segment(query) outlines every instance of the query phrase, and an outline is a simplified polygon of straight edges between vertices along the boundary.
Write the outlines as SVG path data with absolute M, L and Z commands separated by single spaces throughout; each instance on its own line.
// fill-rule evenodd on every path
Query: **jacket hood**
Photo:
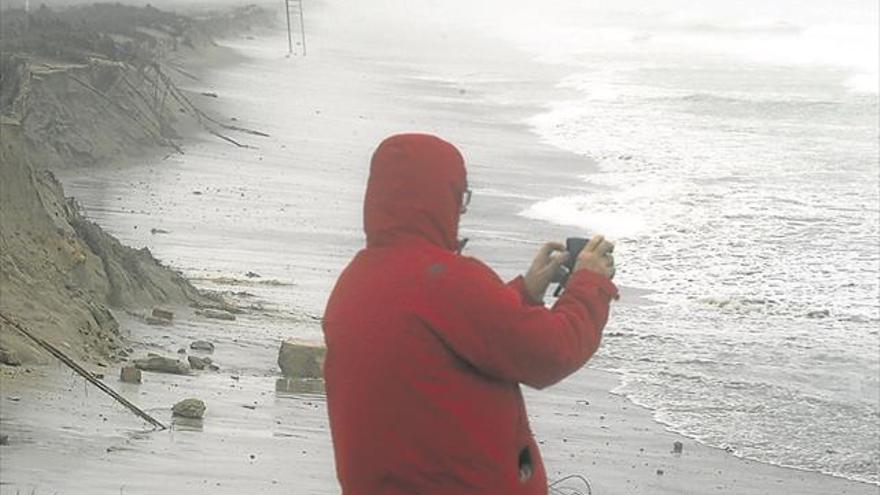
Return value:
M 406 237 L 419 237 L 446 249 L 454 250 L 458 248 L 458 226 L 463 194 L 467 186 L 466 173 L 462 155 L 453 145 L 435 136 L 423 134 L 402 134 L 389 137 L 380 144 L 372 156 L 364 206 L 364 228 L 369 248 L 393 244 Z

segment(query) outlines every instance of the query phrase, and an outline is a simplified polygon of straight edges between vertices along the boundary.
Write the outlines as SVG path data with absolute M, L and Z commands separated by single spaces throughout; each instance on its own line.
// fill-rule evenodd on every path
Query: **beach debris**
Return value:
M 193 419 L 202 419 L 207 406 L 205 404 L 202 400 L 195 398 L 187 398 L 175 404 L 172 409 L 173 416 L 176 416 Z
M 202 370 L 212 363 L 212 360 L 208 357 L 187 356 L 187 359 L 191 368 L 197 370 Z
M 251 278 L 259 278 L 262 276 L 257 273 L 252 271 L 248 271 L 245 275 L 246 277 Z
M 190 370 L 187 364 L 177 359 L 174 359 L 151 353 L 145 358 L 133 360 L 134 365 L 140 370 L 166 373 L 177 374 L 188 374 Z
M 133 366 L 126 366 L 121 368 L 120 373 L 120 381 L 125 383 L 129 383 L 140 384 L 142 381 L 142 374 L 141 370 Z
M 278 360 L 278 364 L 284 376 L 294 378 L 321 378 L 326 349 L 320 344 L 297 339 L 289 339 L 282 342 L 279 351 Z
M 164 229 L 156 228 L 151 228 L 150 231 L 150 233 L 154 235 L 157 234 L 168 234 L 171 232 L 169 231 Z
M 191 349 L 201 351 L 212 353 L 214 350 L 214 344 L 208 341 L 204 340 L 198 340 L 191 343 L 190 346 Z
M 215 98 L 219 98 L 218 97 L 217 93 L 211 92 L 201 92 L 200 94 L 204 96 Z
M 211 309 L 206 309 L 202 310 L 197 310 L 195 313 L 210 319 L 214 319 L 230 321 L 234 321 L 236 318 L 236 316 L 230 313 L 223 311 Z
M 160 429 L 167 429 L 167 427 L 123 397 L 114 390 L 96 378 L 89 372 L 53 345 L 36 336 L 14 320 L 1 312 L 0 318 L 35 343 L 47 351 L 81 376 L 147 422 Z
M 676 440 L 673 444 L 673 448 L 672 452 L 675 454 L 681 454 L 683 451 L 683 446 L 682 442 Z
M 177 353 L 180 354 L 186 354 L 186 349 L 181 347 L 182 348 L 178 348 Z
M 657 468 L 656 473 L 658 476 L 662 476 L 664 474 L 664 470 L 662 469 L 658 469 Z
M 165 319 L 156 317 L 151 315 L 147 315 L 145 320 L 148 325 L 161 326 L 169 326 L 173 323 L 169 320 Z
M 153 317 L 171 321 L 173 320 L 174 314 L 172 311 L 157 307 L 153 307 L 151 314 Z
M 821 310 L 811 311 L 806 314 L 806 317 L 815 319 L 822 318 L 826 318 L 830 316 L 830 311 L 827 309 L 823 309 Z
M 16 352 L 12 350 L 6 350 L 0 349 L 0 363 L 11 366 L 19 366 L 22 364 Z
M 0 435 L 0 445 L 8 445 L 9 441 L 9 435 L 3 434 L 4 435 Z

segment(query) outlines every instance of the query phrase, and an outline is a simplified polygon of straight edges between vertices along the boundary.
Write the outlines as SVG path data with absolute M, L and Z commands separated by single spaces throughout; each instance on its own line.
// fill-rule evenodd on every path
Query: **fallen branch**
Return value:
M 157 420 L 133 404 L 107 385 L 98 379 L 90 372 L 82 367 L 54 346 L 42 339 L 34 335 L 19 324 L 1 312 L 0 317 L 8 324 L 57 358 L 63 363 L 72 369 L 78 374 L 123 405 L 145 421 L 162 430 L 168 429 L 167 427 Z
M 264 132 L 224 123 L 217 120 L 206 113 L 194 104 L 183 93 L 173 82 L 170 77 L 163 73 L 158 64 L 152 66 L 154 70 L 172 92 L 172 96 L 183 106 L 188 107 L 195 115 L 197 119 L 205 128 L 210 128 L 204 121 L 210 122 L 225 129 L 232 130 L 263 137 L 270 137 L 270 134 Z M 216 133 L 215 134 L 231 142 L 236 142 Z M 247 148 L 252 146 L 243 146 Z

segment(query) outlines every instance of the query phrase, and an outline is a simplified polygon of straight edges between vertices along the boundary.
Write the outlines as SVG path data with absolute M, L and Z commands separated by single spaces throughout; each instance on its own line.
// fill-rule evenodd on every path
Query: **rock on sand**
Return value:
M 288 339 L 282 343 L 279 351 L 278 364 L 285 376 L 293 378 L 322 378 L 322 368 L 326 350 L 321 344 L 294 339 Z
M 191 343 L 190 346 L 191 349 L 196 350 L 208 352 L 214 352 L 214 346 L 211 342 L 203 340 L 198 340 Z
M 186 374 L 190 372 L 188 365 L 179 360 L 165 357 L 154 354 L 148 354 L 147 358 L 137 359 L 133 361 L 134 365 L 139 369 L 149 371 L 178 374 Z
M 141 370 L 135 367 L 131 366 L 126 366 L 121 368 L 120 375 L 120 381 L 127 383 L 134 383 L 138 384 L 142 382 L 142 375 Z
M 21 366 L 21 361 L 16 352 L 12 350 L 6 350 L 0 349 L 0 363 L 12 366 Z
M 187 359 L 191 368 L 197 370 L 201 370 L 213 363 L 211 359 L 207 357 L 187 356 Z
M 206 409 L 206 405 L 202 400 L 194 398 L 188 398 L 179 402 L 173 406 L 172 411 L 174 416 L 178 416 L 186 418 L 197 419 L 201 419 L 203 416 Z

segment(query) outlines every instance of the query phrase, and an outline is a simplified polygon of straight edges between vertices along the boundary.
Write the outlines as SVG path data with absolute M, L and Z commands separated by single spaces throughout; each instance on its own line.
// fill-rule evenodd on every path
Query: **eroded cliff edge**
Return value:
M 222 128 L 192 104 L 175 83 L 175 77 L 189 77 L 180 61 L 216 49 L 211 36 L 272 23 L 272 14 L 254 6 L 196 18 L 145 8 L 103 4 L 55 12 L 43 9 L 29 15 L 14 11 L 4 11 L 0 41 L 0 274 L 0 312 L 24 324 L 41 337 L 78 358 L 96 361 L 125 357 L 126 351 L 114 311 L 141 312 L 155 305 L 204 303 L 206 297 L 175 271 L 159 263 L 147 249 L 128 248 L 82 215 L 74 199 L 66 197 L 52 169 L 89 166 L 151 153 L 182 152 L 178 130 L 189 125 L 200 125 L 217 134 Z M 49 358 L 18 333 L 0 321 L 0 356 L 10 361 L 44 361 Z

